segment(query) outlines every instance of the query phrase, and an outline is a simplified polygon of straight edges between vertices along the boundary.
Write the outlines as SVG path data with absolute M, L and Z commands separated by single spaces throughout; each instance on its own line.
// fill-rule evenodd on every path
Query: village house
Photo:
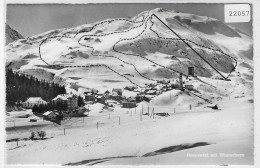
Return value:
M 136 99 L 134 97 L 130 97 L 128 98 L 122 102 L 122 108 L 135 108 L 136 106 Z
M 91 93 L 84 94 L 85 96 L 85 101 L 96 101 L 95 95 Z
M 113 92 L 111 96 L 111 99 L 114 100 L 118 101 L 122 100 L 122 95 L 119 95 L 118 92 Z M 121 94 L 122 94 L 122 93 L 121 92 Z
M 111 98 L 111 94 L 107 89 L 104 93 L 104 91 L 97 92 L 99 93 L 96 95 L 100 95 L 105 96 L 106 99 L 110 99 Z
M 122 102 L 122 108 L 135 108 L 136 106 L 136 102 Z
M 31 97 L 29 98 L 24 102 L 22 104 L 23 107 L 26 108 L 33 108 L 36 104 L 36 106 L 40 106 L 42 103 L 42 105 L 46 105 L 48 103 L 45 101 L 40 97 Z
M 149 90 L 145 93 L 148 95 L 156 95 L 157 94 L 157 90 L 156 89 L 153 89 Z
M 63 119 L 63 115 L 60 113 L 56 111 L 48 111 L 44 113 L 43 114 L 43 119 L 48 120 L 62 120 Z
M 185 87 L 185 89 L 192 90 L 194 89 L 194 86 L 190 84 L 186 84 Z
M 113 100 L 107 100 L 106 103 L 108 106 L 113 107 L 114 107 L 114 106 L 119 104 L 117 101 Z
M 78 108 L 78 97 L 76 95 L 72 94 L 62 94 L 60 95 L 59 95 L 52 100 L 53 103 L 55 104 L 59 102 L 63 103 L 67 103 L 68 110 L 71 111 L 72 111 Z
M 136 98 L 136 102 L 138 102 L 138 103 L 143 101 L 145 96 L 146 95 L 137 95 Z
M 55 104 L 57 104 L 59 102 L 63 104 L 68 102 L 66 101 L 68 100 L 65 94 L 63 94 L 61 95 L 56 96 L 53 100 L 52 98 L 52 102 Z
M 137 89 L 137 87 L 135 86 L 127 86 L 123 89 L 130 91 L 134 91 L 132 90 Z
M 144 101 L 148 102 L 152 99 L 151 98 L 145 95 L 141 94 L 140 94 L 135 97 L 137 98 L 135 98 L 137 103 Z
M 67 102 L 68 110 L 71 111 L 72 111 L 78 108 L 78 97 L 75 95 L 71 95 L 67 97 L 68 101 Z
M 94 89 L 85 89 L 84 94 L 97 94 L 98 92 L 98 90 Z
M 123 93 L 122 89 L 117 88 L 112 90 L 112 94 L 116 93 L 120 96 L 122 96 L 122 91 Z
M 106 103 L 106 99 L 105 96 L 101 95 L 97 95 L 96 98 L 97 102 L 100 103 L 105 104 Z
M 58 113 L 51 111 L 46 111 L 48 112 L 43 113 L 43 119 L 47 120 L 56 119 L 56 118 L 58 114 Z

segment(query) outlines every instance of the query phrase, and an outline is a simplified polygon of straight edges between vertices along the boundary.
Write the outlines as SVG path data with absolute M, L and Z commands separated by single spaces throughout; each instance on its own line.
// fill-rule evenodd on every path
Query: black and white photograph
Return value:
M 220 166 L 245 165 L 250 166 L 254 165 L 254 135 L 254 116 L 254 64 L 255 58 L 254 47 L 260 47 L 254 44 L 253 35 L 253 3 L 181 3 L 152 1 L 148 3 L 115 3 L 109 2 L 97 3 L 93 1 L 75 4 L 71 3 L 11 3 L 5 2 L 4 42 L 3 69 L 5 81 L 4 96 L 5 103 L 2 109 L 4 124 L 4 137 L 5 165 L 40 166 L 52 165 L 57 166 L 142 166 L 215 165 Z

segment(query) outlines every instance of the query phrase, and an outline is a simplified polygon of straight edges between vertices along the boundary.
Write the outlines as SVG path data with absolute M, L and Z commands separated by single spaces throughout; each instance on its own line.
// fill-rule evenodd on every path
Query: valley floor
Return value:
M 235 98 L 230 100 L 225 100 L 218 102 L 219 110 L 215 110 L 208 108 L 204 105 L 190 109 L 189 108 L 175 109 L 168 108 L 169 117 L 150 116 L 144 115 L 140 118 L 141 104 L 136 109 L 123 109 L 117 106 L 114 110 L 106 109 L 91 113 L 86 118 L 70 118 L 62 121 L 61 125 L 54 124 L 50 122 L 40 120 L 35 123 L 30 123 L 28 118 L 15 118 L 16 112 L 11 112 L 6 121 L 7 140 L 18 138 L 22 139 L 18 143 L 18 148 L 16 141 L 6 143 L 7 157 L 7 164 L 42 164 L 75 165 L 92 165 L 96 164 L 109 165 L 180 165 L 200 164 L 223 165 L 244 164 L 248 165 L 253 164 L 253 103 L 252 99 L 246 98 Z M 29 137 L 31 132 L 41 130 L 46 131 L 47 135 L 45 140 L 37 140 L 33 141 L 24 139 Z M 141 103 L 144 108 L 144 113 L 147 112 L 147 104 Z M 164 109 L 155 106 L 155 113 L 160 109 Z M 15 129 L 13 120 L 16 120 L 15 125 Z M 31 113 L 30 110 L 25 113 Z

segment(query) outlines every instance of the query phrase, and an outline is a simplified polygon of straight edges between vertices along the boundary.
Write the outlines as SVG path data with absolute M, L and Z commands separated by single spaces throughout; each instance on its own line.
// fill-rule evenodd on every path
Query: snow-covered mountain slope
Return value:
M 85 88 L 94 88 L 102 92 L 126 86 L 138 85 L 134 91 L 123 90 L 123 96 L 130 97 L 149 88 L 146 84 L 155 82 L 159 79 L 170 79 L 173 85 L 178 83 L 179 73 L 183 74 L 185 83 L 193 86 L 194 90 L 166 89 L 164 84 L 156 84 L 157 91 L 162 93 L 155 95 L 145 95 L 152 99 L 148 102 L 144 101 L 137 103 L 137 107 L 132 109 L 122 108 L 120 103 L 114 103 L 112 108 L 99 103 L 85 105 L 89 112 L 89 116 L 84 118 L 68 118 L 59 125 L 40 119 L 34 123 L 28 122 L 28 118 L 16 118 L 19 113 L 33 117 L 31 110 L 24 112 L 8 112 L 6 127 L 7 133 L 7 164 L 51 164 L 74 165 L 92 165 L 96 164 L 113 165 L 117 164 L 134 165 L 207 164 L 212 165 L 253 164 L 253 103 L 253 49 L 252 38 L 226 25 L 217 19 L 161 9 L 155 9 L 143 12 L 131 19 L 109 19 L 95 23 L 87 24 L 72 28 L 53 30 L 25 39 L 16 40 L 6 46 L 6 66 L 15 70 L 38 78 L 66 84 L 67 92 L 75 93 L 77 89 L 84 93 Z M 244 154 L 244 157 L 229 157 L 193 158 L 187 157 L 187 153 L 200 154 L 206 153 L 211 154 Z M 31 132 L 42 130 L 47 132 L 46 140 L 31 141 L 27 139 Z M 186 77 L 190 65 L 195 68 L 196 77 Z M 146 115 L 141 114 L 151 114 L 152 111 L 156 113 L 168 113 L 169 117 Z M 16 141 L 9 141 L 18 138 L 20 139 L 18 148 Z M 219 110 L 211 109 L 216 103 Z M 68 153 L 77 153 L 77 155 L 68 155 Z M 224 78 L 231 80 L 220 80 Z
M 5 43 L 6 45 L 14 41 L 19 39 L 23 39 L 24 37 L 18 32 L 12 28 L 7 24 L 6 23 L 5 29 L 6 29 L 5 33 L 6 41 Z
M 95 87 L 96 82 L 100 83 L 100 87 L 109 87 L 120 82 L 121 86 L 130 85 L 144 86 L 144 83 L 152 82 L 158 79 L 170 79 L 178 77 L 180 72 L 187 76 L 189 66 L 195 67 L 195 72 L 198 77 L 210 77 L 223 76 L 220 78 L 226 78 L 229 74 L 234 75 L 234 71 L 239 71 L 240 67 L 244 68 L 244 65 L 249 65 L 248 71 L 252 70 L 252 38 L 239 32 L 216 19 L 208 17 L 159 9 L 143 12 L 131 19 L 117 18 L 119 19 L 109 19 L 95 23 L 82 25 L 74 28 L 68 28 L 53 30 L 25 39 L 21 39 L 8 44 L 6 48 L 6 65 L 18 71 L 32 71 L 37 76 L 41 73 L 45 72 L 47 76 L 54 75 L 53 81 L 57 78 L 61 78 L 65 81 L 73 82 L 84 87 Z M 110 82 L 104 82 L 107 75 L 112 75 L 118 81 Z M 69 78 L 77 76 L 76 80 Z M 91 79 L 93 82 L 85 83 Z

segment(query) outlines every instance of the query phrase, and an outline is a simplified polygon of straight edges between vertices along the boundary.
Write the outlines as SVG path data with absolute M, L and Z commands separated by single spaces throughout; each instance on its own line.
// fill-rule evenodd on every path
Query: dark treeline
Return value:
M 51 111 L 55 110 L 60 111 L 67 111 L 67 103 L 59 102 L 55 103 L 51 102 L 46 105 L 40 104 L 42 105 L 36 106 L 36 105 L 32 108 L 32 112 L 35 113 L 43 113 L 47 111 Z
M 65 87 L 59 85 L 52 82 L 51 83 L 46 81 L 40 80 L 34 77 L 30 76 L 28 77 L 24 75 L 15 73 L 10 69 L 6 69 L 6 99 L 7 105 L 13 106 L 16 102 L 24 101 L 30 97 L 42 97 L 42 99 L 46 101 L 50 101 L 55 97 L 60 94 L 65 94 L 66 92 Z
M 44 105 L 42 104 L 38 106 L 35 105 L 32 109 L 32 112 L 35 113 L 43 113 L 47 111 L 51 111 L 55 110 L 60 111 L 67 111 L 68 109 L 68 107 L 67 102 L 59 102 L 55 103 L 51 101 L 48 104 Z M 85 105 L 84 100 L 81 96 L 78 96 L 78 105 L 79 107 L 83 107 Z

